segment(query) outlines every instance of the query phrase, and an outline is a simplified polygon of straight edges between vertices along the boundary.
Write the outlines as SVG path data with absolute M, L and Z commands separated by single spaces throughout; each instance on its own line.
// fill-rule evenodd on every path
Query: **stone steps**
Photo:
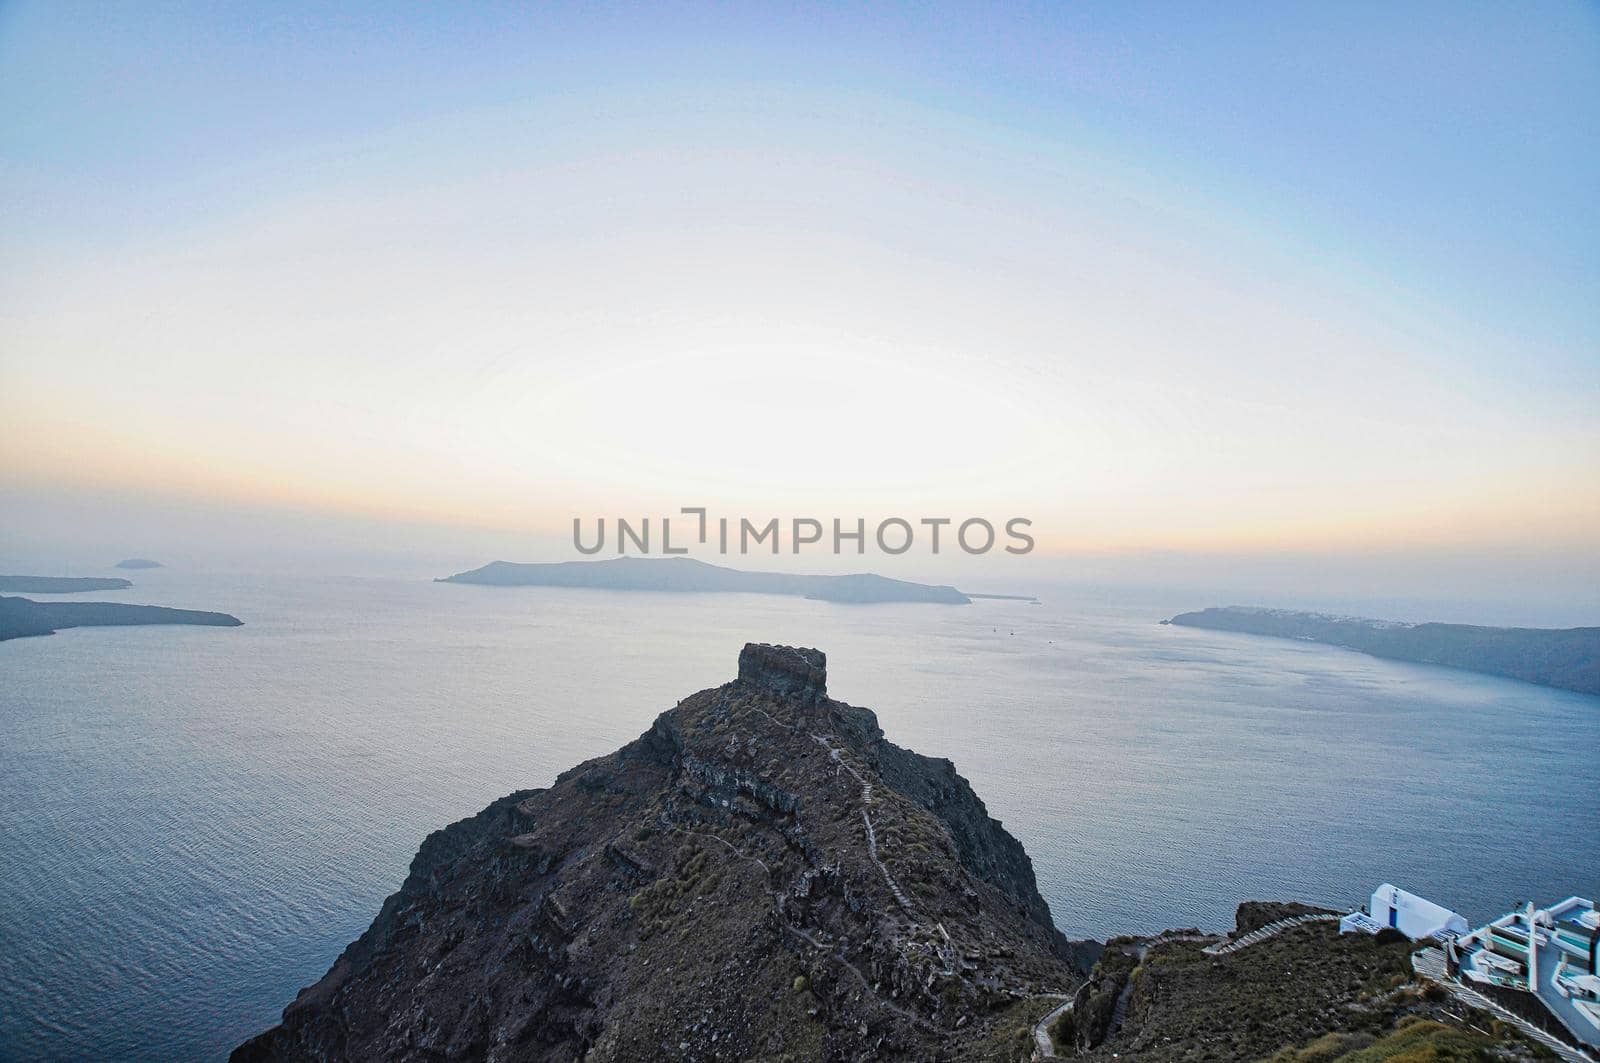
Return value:
M 1053 1041 L 1049 1031 L 1051 1026 L 1061 1014 L 1073 1009 L 1075 997 L 1067 996 L 1061 1004 L 1047 1014 L 1034 1026 L 1033 1035 L 1035 1046 L 1032 1056 L 1033 1060 L 1052 1059 L 1057 1058 Z
M 1304 915 L 1277 920 L 1267 924 L 1237 939 L 1212 945 L 1202 950 L 1206 955 L 1217 956 L 1227 955 L 1276 936 L 1292 928 L 1315 922 L 1338 922 L 1342 916 L 1330 913 L 1309 913 Z
M 1118 996 L 1107 1033 L 1107 1037 L 1115 1036 L 1124 1026 L 1133 989 L 1134 980 L 1130 977 Z
M 868 845 L 869 856 L 881 873 L 892 894 L 901 907 L 908 912 L 913 908 L 910 901 L 879 856 L 873 824 L 867 812 L 863 809 L 862 814 Z

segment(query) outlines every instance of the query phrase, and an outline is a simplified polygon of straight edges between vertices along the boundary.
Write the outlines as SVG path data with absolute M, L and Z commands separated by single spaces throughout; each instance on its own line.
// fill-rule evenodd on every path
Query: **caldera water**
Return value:
M 1214 602 L 1104 596 L 936 605 L 839 605 L 786 597 L 477 587 L 409 580 L 155 572 L 127 591 L 73 597 L 225 610 L 245 620 L 244 628 L 152 627 L 79 629 L 0 645 L 0 1058 L 215 1059 L 263 1028 L 367 926 L 428 832 L 633 739 L 685 694 L 730 680 L 746 640 L 812 645 L 828 653 L 830 694 L 875 710 L 889 739 L 929 755 L 949 757 L 1029 854 L 1058 926 L 1072 938 L 1230 925 L 1238 901 L 1266 897 L 1351 907 L 1387 879 L 1482 920 L 1522 901 L 1596 892 L 1600 870 L 1600 698 L 1297 642 L 1159 625 L 1161 617 Z

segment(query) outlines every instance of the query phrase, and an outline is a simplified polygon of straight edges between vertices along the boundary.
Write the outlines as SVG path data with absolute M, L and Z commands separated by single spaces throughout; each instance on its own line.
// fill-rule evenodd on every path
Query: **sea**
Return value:
M 1237 903 L 1259 897 L 1353 907 L 1388 880 L 1482 921 L 1526 900 L 1600 895 L 1600 698 L 1300 642 L 1160 625 L 1169 614 L 1220 602 L 1061 592 L 1038 603 L 981 600 L 969 606 L 834 604 L 787 597 L 463 586 L 418 580 L 150 571 L 131 590 L 74 597 L 226 610 L 245 626 L 93 628 L 0 643 L 0 1059 L 215 1060 L 263 1028 L 367 926 L 429 832 L 637 737 L 686 694 L 730 680 L 745 641 L 811 645 L 827 652 L 831 696 L 874 709 L 889 740 L 955 762 L 999 821 L 1024 844 L 1057 924 L 1070 938 L 1231 926 Z

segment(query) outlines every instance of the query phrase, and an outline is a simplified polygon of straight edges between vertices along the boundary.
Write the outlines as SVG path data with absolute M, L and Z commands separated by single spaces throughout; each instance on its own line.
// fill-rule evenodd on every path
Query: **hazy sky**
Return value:
M 1443 554 L 1563 581 L 1596 573 L 1600 539 L 1600 8 L 1582 4 L 1027 5 L 859 7 L 208 4 L 11 3 L 0 8 L 0 430 L 8 555 L 37 555 L 68 529 L 193 525 L 184 514 L 268 514 L 284 528 L 344 519 L 558 540 L 574 515 L 655 513 L 694 503 L 760 515 L 1027 514 L 1047 557 Z

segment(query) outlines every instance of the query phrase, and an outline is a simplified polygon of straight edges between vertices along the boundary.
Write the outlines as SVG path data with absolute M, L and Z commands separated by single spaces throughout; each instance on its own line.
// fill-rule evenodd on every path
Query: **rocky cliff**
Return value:
M 514 793 L 425 840 L 403 885 L 327 974 L 286 1008 L 282 1023 L 235 1050 L 234 1059 L 750 1060 L 1016 1059 L 1019 1004 L 1072 990 L 1082 979 L 1036 888 L 1030 860 L 947 761 L 925 758 L 885 741 L 873 713 L 828 698 L 824 655 L 815 650 L 748 644 L 733 682 L 689 696 L 623 749 L 566 771 L 549 789 Z

